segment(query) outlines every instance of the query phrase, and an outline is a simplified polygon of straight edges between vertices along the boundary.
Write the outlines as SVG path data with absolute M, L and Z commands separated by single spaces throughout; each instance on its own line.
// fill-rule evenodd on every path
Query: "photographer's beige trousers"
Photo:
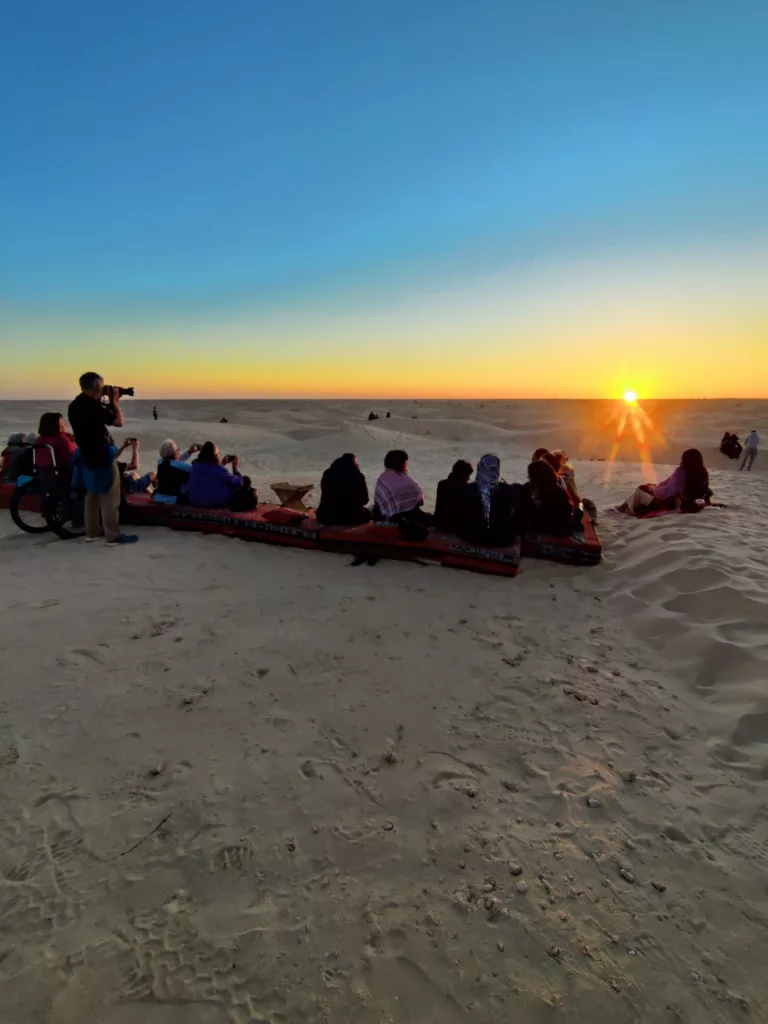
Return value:
M 121 533 L 119 523 L 119 507 L 121 500 L 121 480 L 117 462 L 113 461 L 113 469 L 112 484 L 109 491 L 103 494 L 86 493 L 84 510 L 86 534 L 89 538 L 97 538 L 99 533 L 100 519 L 103 526 L 106 542 L 116 542 L 120 540 Z

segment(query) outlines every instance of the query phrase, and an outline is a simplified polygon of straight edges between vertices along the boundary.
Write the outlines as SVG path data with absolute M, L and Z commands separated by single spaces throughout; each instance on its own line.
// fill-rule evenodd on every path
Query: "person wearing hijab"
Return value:
M 682 453 L 681 462 L 669 477 L 657 484 L 646 484 L 639 486 L 621 507 L 625 511 L 637 516 L 642 516 L 652 511 L 680 509 L 684 511 L 695 511 L 700 500 L 709 505 L 712 493 L 709 487 L 709 476 L 700 451 L 696 449 L 688 449 Z
M 474 483 L 467 485 L 464 492 L 463 508 L 458 532 L 460 537 L 469 543 L 490 547 L 505 547 L 511 544 L 516 533 L 513 516 L 520 489 L 519 484 L 509 485 L 500 477 L 500 458 L 494 454 L 490 453 L 483 456 L 478 465 Z
M 465 491 L 473 472 L 473 466 L 465 460 L 458 460 L 454 465 L 448 477 L 438 483 L 437 490 L 435 512 L 435 525 L 438 530 L 450 533 L 458 533 L 462 520 L 462 512 L 465 501 Z
M 321 500 L 316 512 L 318 521 L 327 525 L 350 526 L 362 525 L 371 521 L 372 515 L 366 505 L 369 499 L 366 481 L 354 454 L 347 453 L 335 460 L 324 473 L 321 482 Z
M 405 519 L 427 526 L 432 524 L 433 516 L 422 511 L 424 496 L 421 487 L 408 473 L 408 454 L 401 450 L 394 450 L 387 453 L 384 463 L 385 469 L 377 480 L 374 498 L 374 517 L 383 520 L 399 522 Z
M 557 475 L 548 461 L 541 459 L 530 463 L 528 467 L 528 481 L 523 487 L 516 511 L 515 522 L 520 533 L 533 533 L 549 536 L 566 536 L 572 533 L 580 524 L 584 514 L 574 509 L 565 488 L 558 483 Z

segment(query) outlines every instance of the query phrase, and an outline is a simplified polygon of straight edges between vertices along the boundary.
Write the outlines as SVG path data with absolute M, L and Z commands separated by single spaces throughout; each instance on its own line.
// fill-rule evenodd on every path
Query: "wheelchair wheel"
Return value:
M 47 522 L 51 530 L 61 539 L 73 539 L 84 535 L 83 508 L 82 496 L 67 495 L 48 498 L 45 502 L 45 513 Z
M 47 532 L 51 527 L 44 513 L 43 506 L 43 498 L 35 481 L 31 480 L 20 487 L 15 487 L 10 504 L 10 513 L 13 521 L 22 531 L 33 534 L 39 534 Z

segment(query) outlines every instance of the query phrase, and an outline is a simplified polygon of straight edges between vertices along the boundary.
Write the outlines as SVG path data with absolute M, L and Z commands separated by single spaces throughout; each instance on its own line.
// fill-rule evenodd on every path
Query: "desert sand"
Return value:
M 222 452 L 237 452 L 265 498 L 276 478 L 318 479 L 334 456 L 353 450 L 372 486 L 387 448 L 404 447 L 429 498 L 455 458 L 499 452 L 507 480 L 522 479 L 531 449 L 540 444 L 569 450 L 582 493 L 597 502 L 605 554 L 600 567 L 576 568 L 526 560 L 512 581 L 399 561 L 353 568 L 348 557 L 147 528 L 134 548 L 118 549 L 23 535 L 0 513 L 0 1016 L 5 1024 L 494 1024 L 764 1021 L 768 1017 L 766 852 L 768 848 L 768 536 L 768 402 L 646 403 L 666 447 L 655 437 L 651 474 L 627 441 L 608 464 L 618 403 L 530 402 L 158 402 L 161 419 L 151 421 L 152 401 L 126 401 L 125 436 L 140 435 L 145 470 L 162 439 L 219 442 Z M 608 511 L 639 482 L 666 474 L 688 445 L 703 449 L 721 509 L 642 522 Z M 751 475 L 716 452 L 725 429 L 744 434 L 754 426 L 767 442 Z M 67 403 L 0 403 L 0 432 L 34 428 L 39 413 Z

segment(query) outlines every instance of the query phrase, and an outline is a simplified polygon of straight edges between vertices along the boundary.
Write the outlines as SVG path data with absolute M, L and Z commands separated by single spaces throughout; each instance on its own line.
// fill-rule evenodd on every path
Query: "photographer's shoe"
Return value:
M 108 541 L 106 544 L 107 547 L 119 546 L 129 544 L 137 543 L 140 538 L 136 535 L 130 535 L 122 534 L 119 540 L 115 541 Z

